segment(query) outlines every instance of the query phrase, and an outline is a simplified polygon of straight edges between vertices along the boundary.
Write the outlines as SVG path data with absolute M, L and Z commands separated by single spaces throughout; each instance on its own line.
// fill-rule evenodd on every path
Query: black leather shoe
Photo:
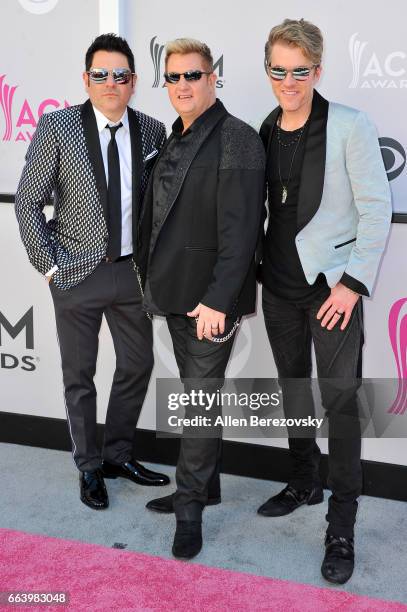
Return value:
M 283 516 L 289 514 L 302 505 L 313 505 L 321 503 L 323 500 L 323 490 L 320 486 L 310 489 L 298 490 L 288 485 L 278 494 L 272 497 L 259 507 L 257 512 L 261 515 L 271 517 Z
M 102 467 L 104 478 L 114 479 L 120 477 L 126 478 L 138 484 L 148 486 L 163 486 L 169 484 L 170 480 L 167 475 L 155 472 L 146 468 L 136 461 L 123 463 L 125 464 L 118 465 L 103 461 Z
M 172 550 L 174 557 L 181 559 L 190 559 L 196 556 L 200 551 L 202 547 L 202 526 L 201 522 L 195 521 L 182 521 L 180 519 L 177 523 Z
M 321 568 L 322 576 L 329 582 L 337 584 L 343 584 L 347 582 L 352 575 L 354 567 L 354 542 L 353 538 L 339 537 L 327 534 L 325 541 L 326 552 Z
M 108 508 L 109 503 L 108 496 L 101 470 L 98 469 L 93 471 L 85 471 L 80 473 L 80 498 L 83 503 L 89 507 L 96 510 Z
M 164 497 L 151 500 L 146 504 L 146 508 L 155 512 L 169 514 L 174 512 L 174 508 L 173 503 L 174 493 Z M 217 505 L 221 503 L 221 497 L 215 498 L 209 498 L 206 505 L 210 506 L 213 505 Z

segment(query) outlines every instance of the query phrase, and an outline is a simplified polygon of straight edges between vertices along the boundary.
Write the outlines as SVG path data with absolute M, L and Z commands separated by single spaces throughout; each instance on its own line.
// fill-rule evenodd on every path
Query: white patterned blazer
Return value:
M 79 283 L 94 270 L 106 254 L 108 235 L 106 220 L 107 210 L 107 185 L 95 116 L 90 100 L 83 104 L 46 114 L 41 117 L 26 156 L 26 161 L 16 194 L 16 213 L 22 239 L 31 263 L 43 275 L 57 264 L 58 270 L 53 277 L 54 284 L 61 289 L 67 289 Z M 165 127 L 161 122 L 138 111 L 128 108 L 132 161 L 132 209 L 133 245 L 137 245 L 137 227 L 140 209 L 148 179 L 158 153 L 166 138 Z M 54 217 L 47 223 L 43 210 L 45 206 L 54 196 Z

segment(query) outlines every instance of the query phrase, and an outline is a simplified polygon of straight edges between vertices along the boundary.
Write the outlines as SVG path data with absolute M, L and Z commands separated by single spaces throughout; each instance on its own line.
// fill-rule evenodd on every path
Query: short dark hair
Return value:
M 134 73 L 135 69 L 134 55 L 125 39 L 113 33 L 107 33 L 99 36 L 94 40 L 86 52 L 85 61 L 86 71 L 90 70 L 93 60 L 94 54 L 98 51 L 119 52 L 127 57 L 130 70 Z

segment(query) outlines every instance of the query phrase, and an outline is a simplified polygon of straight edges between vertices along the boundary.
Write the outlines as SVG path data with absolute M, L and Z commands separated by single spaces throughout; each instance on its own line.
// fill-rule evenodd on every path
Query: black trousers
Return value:
M 142 299 L 131 259 L 112 263 L 102 262 L 90 276 L 74 287 L 65 291 L 59 289 L 51 283 L 50 287 L 55 309 L 57 330 L 61 353 L 67 415 L 72 443 L 74 461 L 80 471 L 93 470 L 101 466 L 102 459 L 118 464 L 131 460 L 134 435 L 153 366 L 152 331 L 151 323 L 141 309 Z M 113 340 L 116 357 L 116 365 L 106 417 L 103 449 L 98 447 L 96 435 L 96 389 L 94 383 L 98 350 L 98 339 L 103 313 L 107 321 Z
M 178 520 L 200 521 L 203 508 L 207 501 L 209 492 L 211 497 L 220 497 L 220 483 L 219 478 L 221 454 L 221 428 L 218 428 L 216 437 L 207 438 L 199 437 L 190 438 L 182 436 L 180 443 L 180 450 L 176 472 L 177 488 L 174 499 L 175 514 Z M 234 335 L 224 343 L 214 343 L 205 339 L 198 340 L 196 334 L 196 323 L 194 319 L 183 315 L 168 315 L 167 321 L 181 378 L 184 382 L 186 392 L 193 389 L 214 392 L 223 385 L 226 368 L 233 345 Z M 185 416 L 206 415 L 204 406 L 187 406 Z M 233 322 L 227 320 L 225 330 L 226 334 Z
M 312 391 L 310 381 L 312 367 L 311 356 L 311 345 L 313 341 L 322 402 L 329 424 L 329 466 L 328 485 L 332 492 L 329 502 L 327 518 L 329 534 L 352 538 L 357 509 L 357 497 L 361 494 L 362 478 L 360 458 L 361 436 L 358 409 L 357 392 L 361 376 L 361 351 L 363 340 L 362 302 L 360 298 L 354 309 L 350 320 L 345 330 L 341 332 L 339 322 L 330 332 L 315 318 L 320 307 L 330 293 L 326 288 L 307 303 L 293 304 L 274 295 L 263 286 L 263 310 L 266 327 L 283 393 L 284 410 L 287 417 L 312 415 L 314 411 Z M 296 438 L 289 434 L 289 446 L 292 469 L 289 484 L 298 489 L 305 489 L 320 484 L 319 469 L 320 450 L 313 437 Z

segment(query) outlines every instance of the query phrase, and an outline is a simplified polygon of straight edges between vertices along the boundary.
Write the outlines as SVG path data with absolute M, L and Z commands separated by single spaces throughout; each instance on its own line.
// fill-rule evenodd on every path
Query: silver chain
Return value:
M 133 258 L 133 268 L 136 273 L 140 291 L 142 298 L 144 298 L 144 291 L 143 291 L 141 275 L 138 267 L 136 263 Z M 147 317 L 151 322 L 153 319 L 153 315 L 147 312 L 145 313 Z
M 240 324 L 241 317 L 238 317 L 234 322 L 230 331 L 224 336 L 220 337 L 214 336 L 210 339 L 205 336 L 204 336 L 206 339 L 211 341 L 215 343 L 222 343 L 228 341 L 233 335 L 239 326 Z M 199 317 L 195 317 L 196 324 L 197 322 L 198 324 Z
M 281 121 L 282 115 L 280 115 L 277 121 L 277 129 L 278 151 L 278 170 L 280 183 L 282 187 L 282 196 L 281 203 L 285 205 L 288 195 L 288 187 L 290 182 L 293 165 L 296 154 L 306 125 L 308 121 L 300 128 L 300 132 L 297 138 L 289 143 L 285 145 L 284 144 L 281 139 Z M 287 182 L 285 185 L 283 182 L 281 172 L 281 146 L 289 147 L 290 145 L 295 144 L 294 152 L 291 158 Z
M 241 318 L 239 316 L 234 322 L 232 327 L 230 331 L 229 331 L 227 335 L 220 338 L 216 337 L 212 337 L 211 341 L 215 343 L 222 343 L 228 341 L 233 335 L 239 326 Z M 144 298 L 144 291 L 143 291 L 141 275 L 138 267 L 135 261 L 133 259 L 133 268 L 136 273 L 140 291 L 142 298 Z M 153 319 L 153 315 L 147 312 L 146 311 L 146 315 L 151 322 Z M 198 323 L 199 317 L 195 318 L 196 323 Z

